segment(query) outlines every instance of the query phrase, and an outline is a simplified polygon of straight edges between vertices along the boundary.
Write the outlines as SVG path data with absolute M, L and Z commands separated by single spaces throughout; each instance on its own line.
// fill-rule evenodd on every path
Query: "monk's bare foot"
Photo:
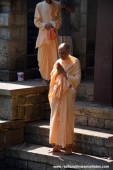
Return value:
M 55 152 L 60 152 L 61 147 L 59 145 L 55 145 L 52 150 L 47 151 L 50 153 Z
M 107 139 L 112 142 L 113 142 L 113 136 L 112 136 Z
M 63 154 L 66 155 L 71 155 L 72 153 L 72 144 L 67 144 L 65 148 L 65 150 Z
M 62 154 L 67 155 L 71 155 L 72 153 L 72 151 L 70 150 L 64 150 L 66 151 Z
M 53 152 L 59 152 L 61 148 L 59 145 L 55 145 L 53 149 Z

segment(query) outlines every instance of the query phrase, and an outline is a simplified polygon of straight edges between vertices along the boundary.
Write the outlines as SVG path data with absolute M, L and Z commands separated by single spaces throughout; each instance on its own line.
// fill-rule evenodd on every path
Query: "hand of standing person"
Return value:
M 47 23 L 45 26 L 45 29 L 50 30 L 48 29 L 53 28 L 52 24 L 51 23 Z

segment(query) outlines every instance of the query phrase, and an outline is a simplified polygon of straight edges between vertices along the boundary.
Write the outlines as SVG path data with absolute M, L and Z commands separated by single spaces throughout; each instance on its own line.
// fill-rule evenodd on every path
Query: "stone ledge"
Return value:
M 21 95 L 33 93 L 42 92 L 48 90 L 48 85 L 43 80 L 39 79 L 35 80 L 28 80 L 20 82 L 19 81 L 13 82 L 8 82 L 6 83 L 0 82 L 0 95 L 5 95 L 10 96 Z
M 113 108 L 112 106 L 104 105 L 92 102 L 78 101 L 76 101 L 75 104 L 75 108 L 76 112 L 78 109 L 79 111 L 78 113 L 82 115 L 83 115 L 83 113 L 79 113 L 82 111 L 84 111 L 84 116 L 86 114 L 90 116 L 92 115 L 90 114 L 96 113 L 92 116 L 100 118 L 104 118 L 108 119 L 108 118 L 112 120 L 113 120 Z
M 98 103 L 84 102 L 76 101 L 75 106 L 75 124 L 80 125 L 82 125 L 94 127 L 105 129 L 109 129 L 113 130 L 113 107 L 106 105 L 96 104 Z
M 7 164 L 10 165 L 11 163 L 11 161 L 8 161 L 8 158 L 14 160 L 12 167 L 13 166 L 14 166 L 15 159 L 29 162 L 33 163 L 41 164 L 41 163 L 52 167 L 53 166 L 63 166 L 60 168 L 63 168 L 65 166 L 71 166 L 71 169 L 77 169 L 77 166 L 82 166 L 82 165 L 86 166 L 87 165 L 92 166 L 96 165 L 100 166 L 104 165 L 109 166 L 110 169 L 113 169 L 113 162 L 109 160 L 105 160 L 107 159 L 92 156 L 78 153 L 74 153 L 71 155 L 63 155 L 60 153 L 48 153 L 48 150 L 52 149 L 48 147 L 44 147 L 39 145 L 34 145 L 23 143 L 25 144 L 15 146 L 7 150 L 6 155 Z M 82 168 L 79 169 L 82 170 Z
M 22 120 L 17 120 L 13 121 L 7 120 L 0 120 L 0 132 L 7 131 L 9 129 L 14 129 L 21 128 L 25 126 L 25 122 Z
M 17 81 L 16 82 L 0 83 L 0 117 L 1 119 L 10 120 L 24 120 L 25 122 L 29 121 L 33 121 L 41 119 L 43 119 L 44 109 L 45 109 L 44 106 L 47 101 L 48 103 L 47 93 L 48 95 L 48 86 L 46 82 L 41 79 L 36 79 L 38 80 L 30 80 L 21 82 Z
M 0 159 L 1 159 L 5 156 L 1 153 L 4 153 L 6 148 L 7 148 L 19 143 L 23 143 L 24 141 L 24 128 L 25 124 L 24 121 L 20 120 L 14 121 L 8 121 L 0 120 L 0 152 L 1 154 Z

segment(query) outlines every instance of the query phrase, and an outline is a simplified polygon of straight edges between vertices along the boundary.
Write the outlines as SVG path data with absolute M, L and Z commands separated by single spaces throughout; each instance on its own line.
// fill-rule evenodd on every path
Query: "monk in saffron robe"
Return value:
M 70 55 L 70 48 L 68 44 L 67 43 L 63 43 L 58 47 L 59 58 L 54 65 L 51 75 L 50 87 L 48 96 L 51 109 L 50 126 L 49 143 L 52 144 L 56 144 L 53 148 L 52 152 L 59 151 L 63 148 L 65 147 L 66 149 L 64 153 L 67 154 L 71 154 L 72 152 L 73 137 L 74 131 L 74 105 L 76 93 L 76 91 L 81 79 L 81 72 L 80 63 L 78 59 L 77 58 Z
M 36 49 L 38 46 L 38 60 L 39 70 L 43 79 L 48 80 L 50 80 L 50 74 L 54 64 L 56 62 L 58 54 L 57 52 L 58 46 L 58 40 L 57 31 L 61 25 L 61 20 L 62 22 L 61 15 L 61 8 L 59 2 L 57 2 L 53 0 L 45 0 L 45 1 L 38 3 L 36 6 L 35 12 L 34 21 L 35 26 L 39 28 L 39 33 L 36 42 Z M 48 34 L 50 30 L 52 34 Z M 56 37 L 54 36 L 55 34 L 56 36 Z M 49 35 L 51 36 L 48 36 Z

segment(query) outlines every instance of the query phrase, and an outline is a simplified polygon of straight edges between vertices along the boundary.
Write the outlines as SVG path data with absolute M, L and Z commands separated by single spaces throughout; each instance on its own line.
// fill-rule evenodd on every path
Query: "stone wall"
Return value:
M 27 9 L 26 0 L 24 1 L 20 0 L 16 1 L 12 0 L 1 0 L 0 3 L 0 79 L 3 79 L 3 77 L 5 74 L 7 70 L 10 71 L 21 71 L 25 69 L 27 60 L 26 62 L 27 39 Z M 9 76 L 8 74 L 6 79 L 10 79 L 7 77 Z M 4 72 L 5 69 L 5 73 Z
M 19 143 L 23 143 L 24 141 L 24 126 L 25 124 L 23 120 L 10 121 L 0 120 L 0 159 L 1 159 L 4 157 L 4 153 L 5 149 L 9 148 L 9 147 Z
M 24 127 L 25 123 L 34 121 L 38 120 L 42 120 L 45 119 L 47 113 L 48 93 L 48 87 L 47 85 L 37 86 L 38 82 L 38 80 L 31 85 L 29 83 L 29 86 L 25 87 L 25 84 L 21 85 L 17 83 L 13 84 L 9 83 L 10 84 L 5 83 L 1 83 L 2 88 L 0 90 L 0 159 L 4 157 L 4 153 L 5 149 L 13 145 L 24 142 Z M 50 109 L 49 107 L 49 113 L 48 113 L 50 116 Z

